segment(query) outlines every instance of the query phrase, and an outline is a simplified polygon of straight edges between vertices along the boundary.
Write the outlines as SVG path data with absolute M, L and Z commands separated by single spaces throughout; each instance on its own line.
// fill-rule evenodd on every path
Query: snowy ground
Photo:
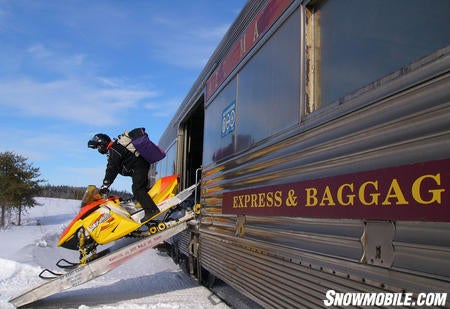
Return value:
M 206 288 L 196 284 L 165 254 L 152 249 L 145 252 L 103 276 L 95 279 L 83 285 L 49 297 L 41 301 L 31 304 L 29 308 L 75 308 L 82 309 L 95 308 L 102 309 L 119 308 L 123 309 L 166 308 L 213 308 L 220 309 L 229 307 Z M 0 242 L 2 246 L 0 252 L 0 309 L 15 308 L 7 301 L 21 292 L 40 282 L 38 275 L 43 268 L 55 269 L 54 263 L 62 257 L 76 262 L 79 253 L 67 249 L 56 247 L 56 243 L 65 226 L 75 216 L 79 209 L 79 201 L 47 198 L 39 198 L 38 202 L 44 205 L 34 207 L 23 217 L 23 226 L 14 226 L 4 230 L 0 230 Z

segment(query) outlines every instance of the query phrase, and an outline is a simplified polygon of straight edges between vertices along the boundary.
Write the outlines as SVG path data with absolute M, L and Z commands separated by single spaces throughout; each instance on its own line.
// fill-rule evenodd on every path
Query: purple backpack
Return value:
M 145 131 L 145 128 L 136 128 L 127 133 L 130 138 L 131 142 L 138 153 L 147 161 L 152 164 L 163 159 L 166 155 L 166 153 L 149 139 L 148 135 Z

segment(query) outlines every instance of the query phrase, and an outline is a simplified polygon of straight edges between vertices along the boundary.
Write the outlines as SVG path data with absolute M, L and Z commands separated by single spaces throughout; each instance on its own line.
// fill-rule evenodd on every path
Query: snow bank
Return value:
M 38 267 L 20 263 L 13 261 L 4 259 L 0 259 L 0 292 L 1 298 L 9 299 L 15 295 L 19 291 L 23 290 L 25 287 L 35 285 L 40 279 L 36 276 L 40 273 L 40 268 Z M 0 302 L 0 308 L 6 308 L 2 302 Z
M 154 250 L 148 250 L 130 261 L 106 274 L 85 284 L 52 296 L 32 304 L 32 308 L 70 308 L 87 309 L 91 308 L 104 309 L 175 308 L 179 309 L 202 308 L 229 308 L 220 299 L 205 288 L 194 283 L 167 255 Z M 37 199 L 43 205 L 34 207 L 24 218 L 24 225 L 12 227 L 6 230 L 0 230 L 0 240 L 4 249 L 0 251 L 0 308 L 14 308 L 7 300 L 40 282 L 38 275 L 43 268 L 48 268 L 56 270 L 54 264 L 60 258 L 76 261 L 78 257 L 78 252 L 57 247 L 56 243 L 62 231 L 79 210 L 79 201 L 45 198 Z

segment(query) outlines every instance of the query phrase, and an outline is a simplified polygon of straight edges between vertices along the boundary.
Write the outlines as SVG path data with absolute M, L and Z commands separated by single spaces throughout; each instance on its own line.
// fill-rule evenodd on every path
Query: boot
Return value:
M 156 206 L 156 209 L 152 208 L 153 209 L 144 209 L 145 213 L 144 217 L 140 220 L 141 224 L 146 222 L 148 221 L 155 216 L 160 212 L 158 208 Z

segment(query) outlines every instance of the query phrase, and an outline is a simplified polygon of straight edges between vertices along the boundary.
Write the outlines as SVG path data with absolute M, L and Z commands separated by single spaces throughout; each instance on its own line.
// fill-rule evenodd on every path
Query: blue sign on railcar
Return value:
M 236 119 L 236 102 L 235 100 L 223 110 L 222 115 L 222 123 L 221 136 L 223 137 L 229 134 L 234 131 L 235 127 Z

